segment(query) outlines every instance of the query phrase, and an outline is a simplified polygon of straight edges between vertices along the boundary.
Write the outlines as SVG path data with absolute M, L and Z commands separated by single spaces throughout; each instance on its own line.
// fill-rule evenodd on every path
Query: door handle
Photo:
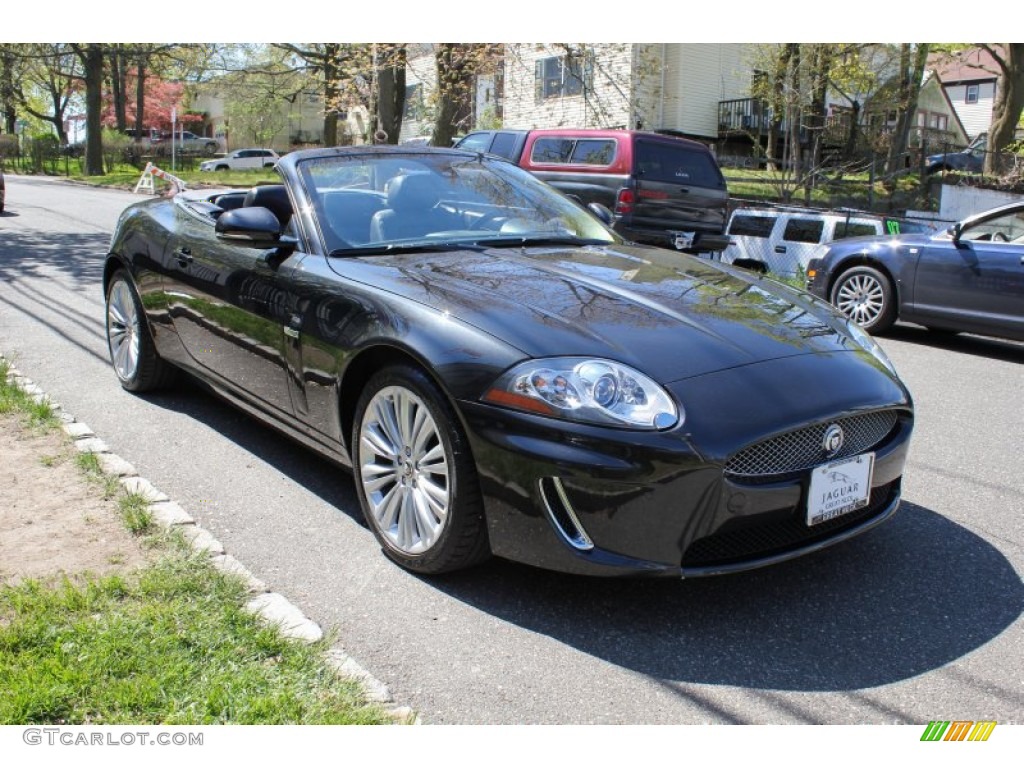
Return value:
M 785 246 L 776 246 L 775 245 L 774 250 L 775 253 L 784 254 L 788 251 L 787 250 Z

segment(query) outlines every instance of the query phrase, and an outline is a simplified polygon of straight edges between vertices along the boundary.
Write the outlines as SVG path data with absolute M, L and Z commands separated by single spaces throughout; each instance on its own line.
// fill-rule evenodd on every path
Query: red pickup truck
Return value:
M 628 239 L 697 253 L 721 251 L 729 242 L 726 231 L 728 196 L 726 184 L 713 153 L 701 143 L 659 133 L 608 129 L 538 129 L 530 130 L 482 130 L 469 133 L 454 146 L 503 156 L 585 205 L 596 201 L 614 212 L 613 228 Z

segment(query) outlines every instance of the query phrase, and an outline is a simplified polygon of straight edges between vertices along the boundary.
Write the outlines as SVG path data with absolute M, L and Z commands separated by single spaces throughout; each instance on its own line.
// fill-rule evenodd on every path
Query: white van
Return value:
M 826 211 L 810 209 L 765 207 L 761 208 L 737 208 L 732 215 L 726 232 L 731 242 L 721 254 L 722 262 L 788 277 L 803 273 L 819 245 L 835 240 L 863 236 L 895 235 L 913 231 L 925 231 L 931 228 L 927 224 L 889 217 L 877 216 L 857 211 Z

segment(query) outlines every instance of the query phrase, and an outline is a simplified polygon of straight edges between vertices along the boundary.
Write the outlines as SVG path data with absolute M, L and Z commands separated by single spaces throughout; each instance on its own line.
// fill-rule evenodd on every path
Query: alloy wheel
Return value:
M 879 318 L 885 308 L 885 290 L 877 278 L 870 274 L 861 273 L 852 275 L 843 281 L 836 292 L 835 305 L 842 313 L 862 326 L 868 326 Z
M 359 434 L 359 479 L 370 510 L 371 522 L 394 549 L 406 555 L 417 555 L 428 551 L 439 539 L 448 521 L 451 502 L 450 470 L 452 463 L 434 418 L 424 401 L 413 392 L 401 386 L 388 386 L 377 392 L 368 403 L 364 411 Z
M 112 362 L 119 377 L 124 381 L 131 381 L 138 371 L 140 319 L 130 286 L 124 280 L 117 280 L 110 290 L 107 305 L 107 333 Z

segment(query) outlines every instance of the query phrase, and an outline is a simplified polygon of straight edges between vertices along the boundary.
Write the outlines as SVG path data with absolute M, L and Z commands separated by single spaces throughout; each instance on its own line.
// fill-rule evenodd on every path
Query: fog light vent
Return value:
M 568 499 L 560 479 L 556 477 L 547 477 L 540 480 L 539 487 L 546 509 L 553 524 L 561 536 L 575 549 L 585 551 L 593 549 L 593 543 L 583 528 Z

